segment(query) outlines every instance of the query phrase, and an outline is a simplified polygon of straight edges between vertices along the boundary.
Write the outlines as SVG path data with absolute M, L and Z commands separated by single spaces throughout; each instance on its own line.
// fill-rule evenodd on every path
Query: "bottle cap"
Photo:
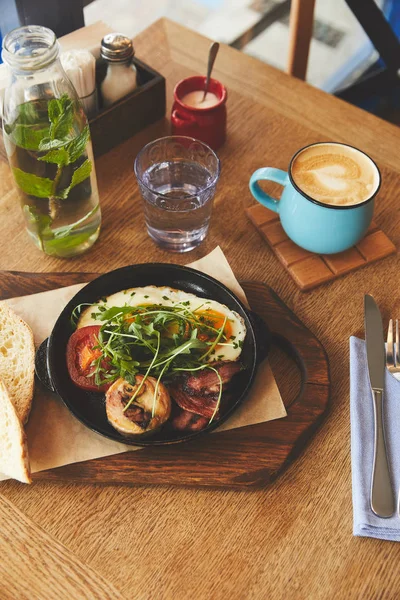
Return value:
M 134 56 L 134 50 L 132 42 L 128 37 L 120 33 L 110 33 L 103 38 L 101 44 L 101 57 L 109 62 L 127 62 Z

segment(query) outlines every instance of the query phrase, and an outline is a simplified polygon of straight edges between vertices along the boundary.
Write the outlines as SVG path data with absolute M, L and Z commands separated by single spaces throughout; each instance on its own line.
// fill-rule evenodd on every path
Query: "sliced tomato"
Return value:
M 99 386 L 95 382 L 94 369 L 92 363 L 102 355 L 101 350 L 97 348 L 100 326 L 87 326 L 76 330 L 71 336 L 68 341 L 66 355 L 68 372 L 72 380 L 78 387 L 88 390 L 106 392 L 112 383 Z M 111 366 L 107 358 L 102 361 L 102 367 L 106 369 Z

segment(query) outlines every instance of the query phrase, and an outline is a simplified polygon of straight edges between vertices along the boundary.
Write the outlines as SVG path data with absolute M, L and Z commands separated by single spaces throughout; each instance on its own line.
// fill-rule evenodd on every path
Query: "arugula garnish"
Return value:
M 192 311 L 181 303 L 170 307 L 154 305 L 124 306 L 115 306 L 107 307 L 94 305 L 91 317 L 99 322 L 98 348 L 101 349 L 101 356 L 92 363 L 94 377 L 97 385 L 112 383 L 121 377 L 134 385 L 136 373 L 144 373 L 144 378 L 124 408 L 125 412 L 139 393 L 147 377 L 151 375 L 156 381 L 152 414 L 154 415 L 158 388 L 162 377 L 171 378 L 183 371 L 197 371 L 205 368 L 213 370 L 216 374 L 220 383 L 220 390 L 216 408 L 209 422 L 214 419 L 219 407 L 222 393 L 222 381 L 217 370 L 211 364 L 206 362 L 209 356 L 215 354 L 216 347 L 220 344 L 229 345 L 225 332 L 227 316 L 219 329 L 200 320 L 201 314 Z M 74 323 L 79 317 L 81 307 L 77 307 L 72 316 Z M 104 369 L 105 360 L 110 367 Z M 220 353 L 218 359 L 224 358 Z

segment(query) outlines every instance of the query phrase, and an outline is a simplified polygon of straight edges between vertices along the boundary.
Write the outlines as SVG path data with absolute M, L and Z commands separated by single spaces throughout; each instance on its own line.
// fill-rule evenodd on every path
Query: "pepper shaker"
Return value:
M 104 107 L 108 107 L 120 99 L 133 91 L 137 86 L 137 73 L 136 68 L 132 61 L 134 54 L 134 50 L 132 42 L 129 38 L 122 34 L 118 33 L 112 33 L 107 35 L 102 39 L 101 46 L 101 57 L 107 62 L 107 73 L 101 85 L 101 91 Z

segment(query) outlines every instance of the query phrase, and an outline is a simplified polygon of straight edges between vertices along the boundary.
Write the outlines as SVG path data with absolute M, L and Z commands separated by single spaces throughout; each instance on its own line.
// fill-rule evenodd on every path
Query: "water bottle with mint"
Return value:
M 5 146 L 25 220 L 27 230 L 37 247 L 49 255 L 61 257 L 75 256 L 89 249 L 97 239 L 100 230 L 101 216 L 91 141 L 88 122 L 73 86 L 62 68 L 59 58 L 59 46 L 54 33 L 45 27 L 37 26 L 26 26 L 11 31 L 3 40 L 2 58 L 11 70 L 11 81 L 5 92 L 3 111 L 3 132 Z

